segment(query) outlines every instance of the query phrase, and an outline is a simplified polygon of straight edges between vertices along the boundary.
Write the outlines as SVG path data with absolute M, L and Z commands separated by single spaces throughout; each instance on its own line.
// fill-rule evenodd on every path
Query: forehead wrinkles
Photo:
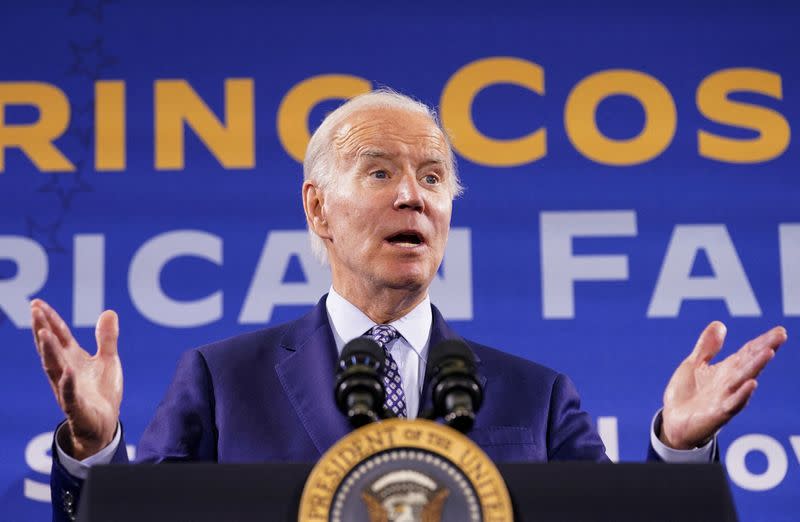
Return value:
M 343 159 L 347 157 L 355 159 L 366 149 L 384 149 L 387 153 L 394 154 L 400 152 L 390 145 L 398 143 L 410 147 L 422 145 L 423 154 L 432 154 L 447 162 L 446 146 L 438 128 L 434 126 L 424 129 L 407 130 L 399 123 L 374 120 L 361 120 L 354 123 L 344 123 L 335 133 L 332 142 L 339 158 Z M 385 148 L 388 143 L 389 149 Z

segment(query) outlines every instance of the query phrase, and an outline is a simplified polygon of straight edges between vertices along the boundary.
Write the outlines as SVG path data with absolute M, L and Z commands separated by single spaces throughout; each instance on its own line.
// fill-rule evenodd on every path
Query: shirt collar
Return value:
M 331 286 L 326 302 L 327 311 L 336 342 L 339 354 L 345 343 L 362 335 L 376 324 L 358 308 L 339 294 Z M 400 334 L 417 354 L 422 358 L 429 339 L 432 325 L 432 312 L 429 295 L 407 314 L 399 319 L 390 323 Z

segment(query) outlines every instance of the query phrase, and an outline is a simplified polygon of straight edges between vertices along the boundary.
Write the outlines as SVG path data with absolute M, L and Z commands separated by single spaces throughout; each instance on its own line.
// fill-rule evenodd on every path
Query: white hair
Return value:
M 435 111 L 422 102 L 388 88 L 382 88 L 351 98 L 328 115 L 312 135 L 306 150 L 303 167 L 304 181 L 313 181 L 318 190 L 324 192 L 334 181 L 338 167 L 332 144 L 335 130 L 356 112 L 367 109 L 380 108 L 398 109 L 427 116 L 441 131 L 448 148 L 448 161 L 451 174 L 447 178 L 452 198 L 457 197 L 464 191 L 458 176 L 455 158 L 449 140 L 440 123 Z M 309 237 L 313 254 L 323 264 L 327 264 L 327 252 L 323 241 L 309 225 Z

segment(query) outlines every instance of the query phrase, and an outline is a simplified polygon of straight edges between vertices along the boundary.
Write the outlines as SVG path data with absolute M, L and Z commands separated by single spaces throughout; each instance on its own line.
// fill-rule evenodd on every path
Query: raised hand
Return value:
M 121 364 L 117 353 L 118 319 L 114 311 L 105 311 L 99 317 L 96 328 L 97 352 L 93 357 L 78 345 L 67 325 L 54 309 L 41 299 L 31 301 L 32 327 L 36 347 L 55 396 L 67 419 L 66 430 L 59 443 L 64 450 L 73 457 L 80 460 L 96 453 L 112 441 L 118 421 L 123 385 Z
M 715 321 L 708 325 L 701 334 L 693 351 L 678 367 L 665 390 L 660 439 L 664 444 L 675 449 L 689 449 L 700 446 L 713 437 L 716 432 L 734 416 L 745 407 L 757 386 L 756 378 L 787 338 L 786 330 L 782 327 L 776 327 L 748 342 L 734 354 L 716 364 L 710 364 L 711 359 L 721 350 L 727 329 L 721 322 Z

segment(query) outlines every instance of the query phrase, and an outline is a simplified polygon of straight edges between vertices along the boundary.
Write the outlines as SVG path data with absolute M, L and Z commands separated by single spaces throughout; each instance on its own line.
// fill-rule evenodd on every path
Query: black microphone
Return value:
M 468 432 L 474 424 L 475 416 L 483 401 L 483 392 L 476 373 L 474 354 L 464 342 L 455 340 L 445 340 L 432 348 L 431 355 L 432 377 L 431 384 L 434 412 L 436 417 L 442 417 L 447 425 L 463 433 Z
M 337 406 L 341 412 L 347 416 L 351 424 L 356 428 L 380 419 L 378 413 L 382 409 L 385 396 L 384 386 L 380 376 L 384 358 L 384 350 L 374 341 L 365 337 L 360 337 L 350 341 L 345 345 L 339 358 L 334 393 Z

